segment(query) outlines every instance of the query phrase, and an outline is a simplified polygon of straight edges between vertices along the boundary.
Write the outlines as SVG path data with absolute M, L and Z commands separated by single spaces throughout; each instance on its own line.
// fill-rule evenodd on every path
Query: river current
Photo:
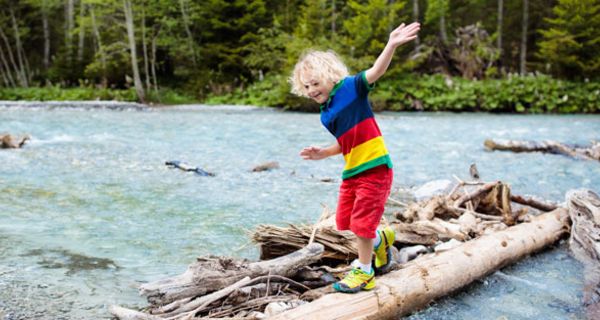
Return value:
M 297 155 L 301 148 L 310 145 L 327 145 L 334 140 L 320 124 L 318 115 L 286 112 L 252 107 L 231 107 L 181 106 L 165 108 L 111 110 L 94 108 L 0 107 L 0 132 L 28 133 L 32 139 L 21 149 L 0 151 L 0 319 L 110 319 L 107 309 L 112 303 L 133 308 L 147 305 L 136 290 L 138 284 L 182 273 L 197 256 L 212 254 L 257 259 L 258 252 L 249 242 L 247 232 L 259 224 L 311 223 L 318 219 L 324 204 L 334 209 L 342 165 L 340 157 L 317 161 L 304 161 Z M 500 180 L 511 184 L 512 192 L 562 202 L 568 189 L 585 188 L 600 191 L 600 167 L 598 163 L 536 153 L 487 152 L 482 143 L 487 138 L 501 139 L 550 140 L 585 145 L 600 135 L 600 115 L 513 115 L 387 112 L 376 115 L 394 164 L 394 183 L 396 187 L 413 188 L 436 179 L 467 178 L 469 165 L 476 162 L 483 181 Z M 580 319 L 584 317 L 580 306 L 583 277 L 581 265 L 570 257 L 564 243 L 493 274 L 411 316 L 410 319 Z M 169 160 L 178 160 L 214 173 L 215 177 L 204 177 L 164 166 Z M 279 161 L 280 169 L 264 172 L 251 172 L 253 167 L 268 161 Z M 323 178 L 332 178 L 334 182 L 323 182 Z

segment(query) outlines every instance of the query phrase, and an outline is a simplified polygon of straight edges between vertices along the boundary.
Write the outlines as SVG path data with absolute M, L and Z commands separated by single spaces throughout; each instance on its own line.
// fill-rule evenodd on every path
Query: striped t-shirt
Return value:
M 326 103 L 321 106 L 321 122 L 336 138 L 341 148 L 346 163 L 342 175 L 342 179 L 346 179 L 372 168 L 382 165 L 392 168 L 392 163 L 379 128 L 376 122 L 367 96 L 372 87 L 368 84 L 364 71 L 356 75 L 347 77 L 336 84 L 333 88 Z

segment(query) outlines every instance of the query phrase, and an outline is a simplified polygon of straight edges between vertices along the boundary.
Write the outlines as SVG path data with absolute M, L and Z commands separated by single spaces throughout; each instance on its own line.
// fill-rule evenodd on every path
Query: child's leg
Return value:
M 373 241 L 374 239 L 357 236 L 358 252 L 359 261 L 363 264 L 369 264 L 371 261 L 371 259 L 373 251 Z

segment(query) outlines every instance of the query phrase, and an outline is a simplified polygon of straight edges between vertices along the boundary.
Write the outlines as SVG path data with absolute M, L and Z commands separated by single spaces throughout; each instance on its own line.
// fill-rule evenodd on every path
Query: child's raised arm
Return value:
M 378 80 L 386 71 L 394 54 L 395 49 L 399 46 L 415 39 L 420 28 L 420 25 L 417 21 L 407 26 L 403 23 L 390 33 L 389 39 L 384 49 L 370 69 L 366 70 L 365 75 L 369 84 L 371 84 Z

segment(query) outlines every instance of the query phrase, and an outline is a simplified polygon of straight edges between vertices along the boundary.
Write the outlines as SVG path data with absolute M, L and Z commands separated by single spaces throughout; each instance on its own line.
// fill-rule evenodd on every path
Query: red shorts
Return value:
M 338 230 L 350 230 L 358 236 L 366 238 L 375 238 L 375 233 L 384 211 L 384 206 L 390 193 L 393 177 L 393 170 L 384 165 L 380 165 L 347 179 L 343 180 L 340 189 L 336 217 L 336 222 Z

